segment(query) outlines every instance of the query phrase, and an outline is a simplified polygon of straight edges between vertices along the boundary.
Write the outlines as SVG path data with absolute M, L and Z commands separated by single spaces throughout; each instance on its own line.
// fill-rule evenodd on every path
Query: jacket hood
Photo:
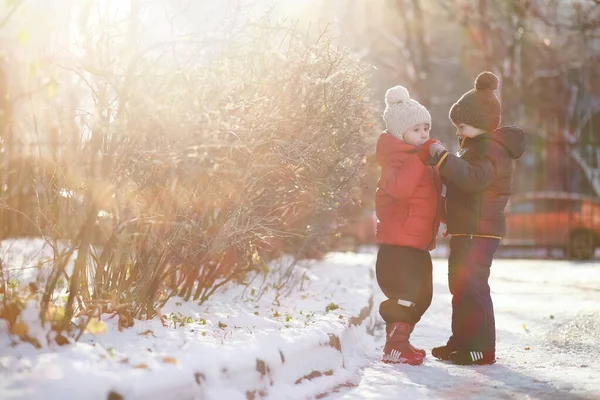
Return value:
M 508 152 L 512 159 L 519 159 L 523 154 L 525 150 L 525 142 L 524 133 L 522 129 L 516 126 L 506 126 L 500 128 L 489 134 L 491 140 L 501 144 Z
M 399 153 L 412 154 L 416 154 L 419 149 L 415 146 L 411 145 L 391 135 L 390 133 L 384 132 L 379 137 L 376 147 L 376 160 L 378 165 L 382 166 L 386 164 L 386 160 L 389 160 L 391 155 L 397 156 Z

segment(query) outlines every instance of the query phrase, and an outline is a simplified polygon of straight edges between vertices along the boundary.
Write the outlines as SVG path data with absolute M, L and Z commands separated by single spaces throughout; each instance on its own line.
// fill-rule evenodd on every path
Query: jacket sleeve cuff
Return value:
M 437 168 L 441 167 L 441 166 L 448 156 L 449 154 L 446 150 L 437 162 L 436 165 Z

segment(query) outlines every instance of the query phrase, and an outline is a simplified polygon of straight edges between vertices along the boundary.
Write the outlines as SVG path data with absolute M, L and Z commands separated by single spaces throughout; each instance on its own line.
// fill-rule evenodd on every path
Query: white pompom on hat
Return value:
M 385 97 L 386 107 L 383 114 L 383 118 L 386 124 L 386 130 L 396 138 L 403 139 L 403 135 L 407 130 L 416 125 L 423 123 L 431 125 L 431 116 L 428 110 L 415 100 L 410 98 L 408 90 L 402 86 L 396 86 L 387 90 Z

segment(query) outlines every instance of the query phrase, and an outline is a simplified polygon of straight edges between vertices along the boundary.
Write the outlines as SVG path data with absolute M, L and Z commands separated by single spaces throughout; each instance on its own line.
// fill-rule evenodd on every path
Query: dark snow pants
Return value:
M 500 239 L 465 236 L 453 236 L 450 241 L 449 271 L 448 272 L 449 288 L 452 295 L 452 336 L 448 343 L 455 348 L 473 351 L 495 351 L 495 323 L 493 305 L 488 281 L 493 258 L 500 244 Z
M 379 310 L 381 316 L 388 325 L 395 322 L 406 322 L 413 326 L 418 322 L 429 307 L 432 300 L 432 262 L 429 252 L 413 248 L 382 244 L 379 249 L 376 265 L 376 277 L 381 290 L 388 299 L 381 303 Z

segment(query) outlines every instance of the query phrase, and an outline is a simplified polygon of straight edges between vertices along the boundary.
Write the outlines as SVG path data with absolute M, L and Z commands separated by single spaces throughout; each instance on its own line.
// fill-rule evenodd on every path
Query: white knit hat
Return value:
M 402 86 L 396 86 L 387 90 L 385 97 L 386 107 L 383 114 L 383 118 L 386 124 L 387 131 L 396 138 L 403 139 L 403 133 L 413 126 L 423 123 L 428 123 L 431 127 L 431 116 L 428 110 L 415 100 L 410 98 L 408 90 Z

